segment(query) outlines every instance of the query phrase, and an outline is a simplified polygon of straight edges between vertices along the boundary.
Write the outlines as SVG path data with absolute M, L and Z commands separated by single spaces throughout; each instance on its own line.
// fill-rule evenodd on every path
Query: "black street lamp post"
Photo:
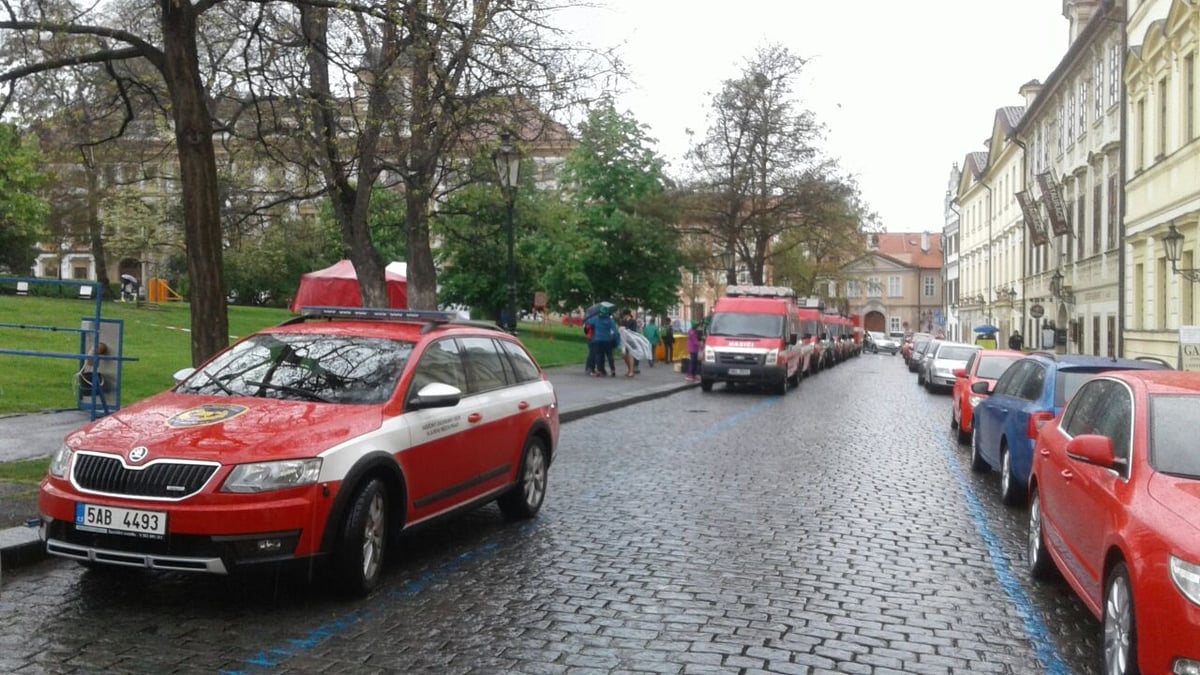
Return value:
M 492 157 L 499 177 L 499 182 L 506 201 L 506 218 L 508 285 L 507 324 L 503 326 L 508 332 L 515 335 L 517 331 L 516 305 L 517 279 L 515 262 L 514 203 L 520 168 L 520 155 L 509 132 L 501 132 L 500 137 L 500 146 Z

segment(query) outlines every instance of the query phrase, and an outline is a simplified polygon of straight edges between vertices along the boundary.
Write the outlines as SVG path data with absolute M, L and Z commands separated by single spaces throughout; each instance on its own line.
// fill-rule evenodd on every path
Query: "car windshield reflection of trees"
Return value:
M 719 313 L 714 315 L 708 334 L 730 337 L 768 338 L 782 335 L 783 317 L 779 315 L 743 313 Z
M 377 338 L 304 334 L 265 334 L 252 337 L 219 356 L 202 370 L 192 375 L 178 390 L 183 393 L 307 400 L 345 404 L 378 404 L 386 401 L 394 389 L 414 346 L 413 343 Z

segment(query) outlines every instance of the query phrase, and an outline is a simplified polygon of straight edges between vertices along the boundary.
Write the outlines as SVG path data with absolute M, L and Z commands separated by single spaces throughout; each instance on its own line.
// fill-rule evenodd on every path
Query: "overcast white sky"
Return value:
M 983 150 L 998 107 L 1024 104 L 1017 89 L 1030 79 L 1046 80 L 1068 47 L 1068 23 L 1061 13 L 1061 0 L 594 0 L 601 7 L 561 14 L 558 22 L 591 46 L 617 46 L 634 80 L 619 100 L 659 141 L 658 149 L 678 175 L 689 142 L 685 129 L 704 130 L 711 97 L 762 45 L 778 43 L 810 61 L 796 91 L 800 100 L 828 129 L 822 148 L 858 178 L 864 198 L 889 231 L 940 231 L 943 225 L 943 200 L 952 163 L 960 163 L 967 152 Z

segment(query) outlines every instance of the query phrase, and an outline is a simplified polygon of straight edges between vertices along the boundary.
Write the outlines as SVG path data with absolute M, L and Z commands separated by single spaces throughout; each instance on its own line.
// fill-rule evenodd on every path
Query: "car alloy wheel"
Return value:
M 544 441 L 539 436 L 533 436 L 527 441 L 523 454 L 516 484 L 496 501 L 505 517 L 516 519 L 532 518 L 540 509 L 546 493 L 548 476 L 548 464 L 547 453 Z
M 1137 661 L 1137 632 L 1132 593 L 1128 571 L 1124 563 L 1117 562 L 1110 574 L 1106 587 L 1103 616 L 1104 646 L 1103 645 L 1104 671 L 1105 675 L 1133 675 L 1139 672 Z
M 1052 577 L 1053 564 L 1049 557 L 1045 544 L 1045 539 L 1043 527 L 1043 517 L 1039 493 L 1035 489 L 1030 498 L 1028 537 L 1027 542 L 1027 563 L 1030 574 L 1034 579 L 1044 580 Z
M 337 552 L 337 566 L 336 573 L 340 582 L 349 592 L 364 595 L 377 586 L 382 576 L 382 568 L 387 536 L 388 500 L 386 489 L 382 481 L 376 477 L 367 482 L 355 496 L 349 506 L 343 526 L 340 546 Z
M 1001 478 L 1002 500 L 1005 505 L 1012 506 L 1020 506 L 1024 500 L 1024 492 L 1013 474 L 1011 452 L 1005 444 L 1001 446 Z

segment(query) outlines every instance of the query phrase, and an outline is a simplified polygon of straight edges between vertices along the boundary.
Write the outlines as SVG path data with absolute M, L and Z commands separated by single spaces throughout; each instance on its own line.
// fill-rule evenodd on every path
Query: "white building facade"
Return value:
M 1200 257 L 1200 109 L 1196 69 L 1200 53 L 1200 6 L 1193 0 L 1144 0 L 1128 7 L 1127 49 L 1125 67 L 1127 160 L 1124 253 L 1124 356 L 1131 357 L 1153 356 L 1179 365 L 1180 327 L 1200 324 L 1195 271 Z M 1182 237 L 1176 262 L 1168 259 L 1163 241 L 1173 229 Z
M 943 312 L 946 319 L 945 331 L 948 339 L 962 342 L 963 335 L 958 317 L 959 295 L 959 260 L 960 218 L 954 201 L 962 173 L 956 163 L 951 169 L 948 186 L 944 200 L 943 252 L 944 256 L 943 277 Z
M 1023 89 L 1032 99 L 1016 131 L 1017 140 L 1027 151 L 1020 196 L 1025 230 L 1023 264 L 1026 346 L 1081 354 L 1114 355 L 1119 352 L 1121 154 L 1121 52 L 1125 11 L 1122 3 L 1109 0 L 1063 0 L 1064 15 L 1069 19 L 1071 43 L 1066 54 L 1042 86 L 1032 82 Z

